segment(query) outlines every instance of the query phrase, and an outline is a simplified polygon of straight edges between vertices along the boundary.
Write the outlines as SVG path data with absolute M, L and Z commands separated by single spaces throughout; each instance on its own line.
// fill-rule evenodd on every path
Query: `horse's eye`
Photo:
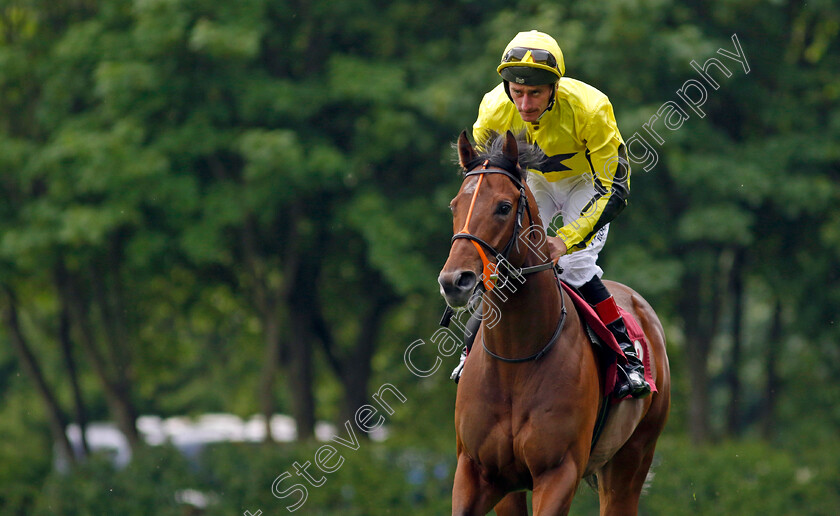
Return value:
M 509 214 L 511 212 L 512 208 L 512 204 L 508 202 L 503 202 L 498 205 L 498 206 L 496 210 L 496 214 L 499 215 L 505 216 Z

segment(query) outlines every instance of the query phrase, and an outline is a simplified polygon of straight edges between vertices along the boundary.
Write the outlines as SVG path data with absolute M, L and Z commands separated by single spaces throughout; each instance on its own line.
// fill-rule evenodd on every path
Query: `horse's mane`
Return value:
M 517 141 L 519 165 L 525 170 L 532 168 L 540 168 L 537 166 L 547 158 L 544 152 L 536 145 L 527 142 L 524 131 L 515 135 Z M 478 159 L 485 160 L 492 162 L 507 159 L 504 155 L 502 148 L 505 141 L 504 135 L 491 131 L 488 138 L 475 146 L 475 149 L 478 154 Z

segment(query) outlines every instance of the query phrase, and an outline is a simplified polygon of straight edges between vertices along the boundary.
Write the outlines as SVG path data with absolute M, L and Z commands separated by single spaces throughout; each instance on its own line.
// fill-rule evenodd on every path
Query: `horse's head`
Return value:
M 456 308 L 465 306 L 476 289 L 482 286 L 488 290 L 493 289 L 500 261 L 506 262 L 505 266 L 521 267 L 532 250 L 545 262 L 548 256 L 543 247 L 545 237 L 538 216 L 535 202 L 525 182 L 526 172 L 520 164 L 520 156 L 527 167 L 541 155 L 538 149 L 529 146 L 522 148 L 509 130 L 505 135 L 490 139 L 480 153 L 472 146 L 464 131 L 458 139 L 459 162 L 464 172 L 464 180 L 458 193 L 450 204 L 453 215 L 454 236 L 449 256 L 438 278 L 442 294 L 449 305 Z

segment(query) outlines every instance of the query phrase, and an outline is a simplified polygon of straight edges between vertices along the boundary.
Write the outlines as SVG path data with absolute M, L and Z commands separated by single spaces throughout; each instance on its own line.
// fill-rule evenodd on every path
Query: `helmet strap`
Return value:
M 509 81 L 505 80 L 503 80 L 504 88 L 505 92 L 512 103 L 513 101 L 510 91 Z
M 556 93 L 556 85 L 555 83 L 555 87 L 552 92 L 550 100 L 547 107 L 540 115 L 537 119 L 535 123 L 539 123 L 539 122 L 544 115 L 552 109 L 555 103 Z

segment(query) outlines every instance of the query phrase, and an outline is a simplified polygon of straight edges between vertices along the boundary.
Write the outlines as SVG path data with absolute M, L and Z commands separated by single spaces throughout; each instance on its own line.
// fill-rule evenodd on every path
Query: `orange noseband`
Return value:
M 490 262 L 484 250 L 480 244 L 474 240 L 470 240 L 478 252 L 483 264 L 482 281 L 486 290 L 489 291 L 494 288 L 497 277 L 496 271 L 497 263 Z M 474 236 L 469 231 L 469 226 L 478 194 L 484 178 L 484 174 L 478 176 L 478 182 L 474 191 L 465 223 L 459 234 Z M 490 161 L 486 159 L 482 167 L 486 170 Z

